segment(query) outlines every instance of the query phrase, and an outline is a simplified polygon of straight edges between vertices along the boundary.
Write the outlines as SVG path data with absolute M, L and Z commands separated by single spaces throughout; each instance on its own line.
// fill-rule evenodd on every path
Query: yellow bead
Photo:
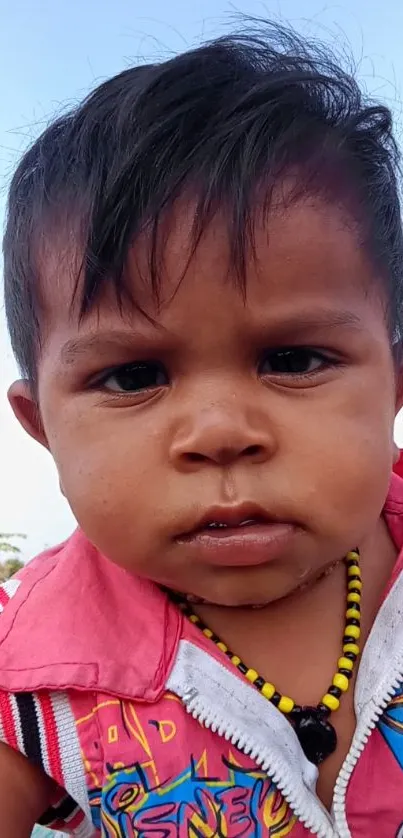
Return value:
M 347 594 L 347 602 L 350 603 L 355 603 L 360 604 L 361 600 L 361 594 L 357 592 L 352 592 Z
M 191 622 L 195 624 L 199 623 L 199 617 L 195 614 L 191 614 L 189 618 Z
M 357 566 L 352 566 L 347 568 L 347 575 L 350 577 L 355 577 L 360 578 L 361 574 L 360 568 Z
M 348 590 L 353 591 L 361 591 L 362 589 L 362 583 L 360 579 L 356 578 L 351 580 L 348 583 Z
M 344 656 L 339 658 L 338 663 L 337 665 L 339 669 L 343 669 L 347 670 L 352 671 L 354 666 L 353 661 L 352 661 Z
M 225 653 L 228 651 L 228 647 L 222 642 L 221 641 L 216 644 L 219 649 L 223 652 Z
M 295 706 L 295 702 L 290 698 L 286 696 L 281 696 L 281 698 L 278 705 L 278 709 L 282 712 L 286 714 L 291 712 Z
M 352 637 L 356 639 L 359 639 L 360 635 L 360 628 L 359 626 L 351 625 L 347 623 L 345 629 L 345 635 L 349 637 Z
M 268 699 L 271 699 L 275 692 L 275 688 L 274 685 L 268 682 L 265 682 L 261 689 L 261 693 Z
M 343 645 L 343 653 L 350 652 L 358 656 L 360 651 L 359 647 L 357 644 L 353 643 L 347 643 Z
M 354 619 L 359 619 L 360 617 L 360 611 L 353 607 L 349 607 L 351 608 L 348 608 L 345 615 L 347 619 L 353 618 Z
M 246 679 L 253 683 L 256 679 L 258 676 L 258 672 L 253 669 L 248 669 L 246 673 L 245 674 Z
M 204 628 L 203 630 L 203 634 L 208 638 L 212 638 L 213 636 L 213 632 L 208 628 Z
M 346 692 L 348 690 L 349 686 L 349 679 L 344 675 L 340 673 L 337 673 L 333 678 L 333 686 L 338 687 L 342 692 Z
M 234 655 L 231 658 L 231 662 L 232 662 L 234 666 L 238 666 L 241 662 L 241 660 L 238 656 Z
M 346 559 L 349 560 L 359 560 L 359 554 L 355 551 L 349 551 L 346 556 Z
M 340 704 L 339 700 L 334 696 L 328 693 L 326 693 L 323 697 L 321 703 L 323 704 L 331 710 L 333 711 L 338 709 Z

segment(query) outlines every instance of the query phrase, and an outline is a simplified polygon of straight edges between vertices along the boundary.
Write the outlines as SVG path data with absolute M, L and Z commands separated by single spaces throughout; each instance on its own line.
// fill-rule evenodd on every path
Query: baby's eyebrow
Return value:
M 282 345 L 289 342 L 294 345 L 298 342 L 323 341 L 328 331 L 337 330 L 347 332 L 360 332 L 365 331 L 365 326 L 361 317 L 353 311 L 319 307 L 311 307 L 307 308 L 296 308 L 288 312 L 269 309 L 265 318 L 259 322 L 258 329 L 259 333 L 264 335 L 272 343 Z
M 323 308 L 316 308 L 314 309 L 301 310 L 280 322 L 276 323 L 276 327 L 285 329 L 292 328 L 298 331 L 307 331 L 326 328 L 346 328 L 363 329 L 362 319 L 352 311 Z
M 98 353 L 104 353 L 113 350 L 119 349 L 128 351 L 133 349 L 133 343 L 136 336 L 134 332 L 110 331 L 86 335 L 77 338 L 69 339 L 62 347 L 60 351 L 60 357 L 61 363 L 65 366 L 69 366 L 82 357 L 88 354 L 95 355 Z
M 318 329 L 347 328 L 362 329 L 362 322 L 359 316 L 350 311 L 340 311 L 332 309 L 318 309 L 301 310 L 279 320 L 265 323 L 265 330 L 278 334 L 292 333 L 296 336 L 301 336 Z M 60 351 L 60 360 L 63 366 L 71 366 L 82 357 L 89 355 L 105 354 L 118 349 L 130 352 L 134 349 L 134 344 L 141 335 L 133 330 L 127 331 L 112 330 L 105 332 L 99 332 L 70 339 L 63 345 Z M 145 337 L 142 333 L 141 338 L 146 343 Z

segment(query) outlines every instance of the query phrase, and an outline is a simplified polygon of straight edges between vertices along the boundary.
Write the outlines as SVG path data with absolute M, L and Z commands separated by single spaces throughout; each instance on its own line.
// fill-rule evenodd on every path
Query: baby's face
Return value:
M 58 266 L 57 292 L 48 293 L 48 323 L 39 370 L 39 402 L 44 438 L 56 461 L 64 492 L 86 536 L 113 562 L 157 582 L 223 604 L 257 603 L 279 598 L 365 540 L 375 529 L 385 500 L 393 459 L 393 431 L 397 384 L 385 320 L 381 284 L 374 277 L 353 229 L 343 224 L 337 209 L 312 202 L 296 205 L 269 220 L 269 239 L 263 228 L 256 231 L 256 259 L 249 262 L 245 299 L 228 271 L 228 245 L 224 224 L 217 219 L 201 242 L 180 286 L 176 288 L 188 257 L 189 208 L 178 209 L 167 243 L 161 308 L 157 311 L 145 282 L 140 282 L 137 271 L 142 261 L 141 249 L 130 257 L 128 269 L 140 305 L 155 322 L 128 309 L 122 317 L 111 295 L 81 323 L 68 315 L 72 279 Z M 31 431 L 35 420 L 18 386 L 10 392 L 13 405 Z M 233 524 L 228 534 L 206 527 L 221 517 Z M 234 526 L 244 517 L 255 522 L 250 528 Z M 54 280 L 49 266 L 47 286 Z

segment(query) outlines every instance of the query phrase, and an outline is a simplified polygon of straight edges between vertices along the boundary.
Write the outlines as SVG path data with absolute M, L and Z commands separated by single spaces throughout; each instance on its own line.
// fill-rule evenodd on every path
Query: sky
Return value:
M 403 5 L 397 0 L 348 0 L 336 3 L 325 3 L 318 0 L 268 0 L 264 3 L 253 0 L 168 0 L 102 0 L 4 0 L 0 1 L 0 225 L 3 225 L 8 180 L 22 152 L 38 135 L 52 117 L 77 102 L 98 83 L 132 64 L 166 57 L 233 28 L 233 15 L 239 12 L 290 21 L 297 29 L 328 41 L 337 41 L 339 48 L 348 43 L 359 68 L 359 75 L 371 93 L 389 104 L 394 111 L 400 137 L 403 125 L 402 115 L 403 57 L 401 34 L 403 30 Z M 28 558 L 45 547 L 63 540 L 74 528 L 73 516 L 59 490 L 56 471 L 49 454 L 25 435 L 12 415 L 6 399 L 7 388 L 17 374 L 8 339 L 3 308 L 0 309 L 0 532 L 25 533 L 28 537 L 22 544 L 24 558 Z M 396 428 L 396 440 L 403 446 L 403 419 L 398 418 Z

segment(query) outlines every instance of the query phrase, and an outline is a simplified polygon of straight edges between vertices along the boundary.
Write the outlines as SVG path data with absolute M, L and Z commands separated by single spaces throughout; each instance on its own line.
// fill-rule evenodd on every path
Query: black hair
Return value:
M 401 333 L 402 266 L 403 246 L 398 187 L 399 155 L 392 131 L 392 118 L 388 108 L 367 99 L 350 70 L 344 70 L 330 54 L 329 48 L 308 41 L 278 24 L 262 22 L 254 29 L 217 39 L 164 62 L 130 68 L 102 84 L 77 107 L 51 124 L 23 156 L 11 182 L 4 242 L 5 305 L 13 349 L 23 375 L 35 383 L 41 332 L 39 254 L 41 243 L 73 238 L 82 254 L 81 279 L 76 288 L 82 317 L 95 305 L 105 284 L 112 283 L 120 303 L 126 292 L 124 268 L 129 248 L 143 230 L 149 231 L 149 281 L 158 295 L 160 221 L 180 195 L 190 193 L 195 201 L 193 244 L 194 248 L 217 210 L 224 211 L 228 224 L 232 263 L 242 283 L 248 246 L 253 242 L 253 219 L 259 194 L 268 210 L 274 184 L 287 169 L 304 173 L 305 189 L 319 189 L 321 180 L 327 182 L 327 190 L 350 189 L 366 230 L 365 241 L 379 265 L 388 290 L 391 334 Z

